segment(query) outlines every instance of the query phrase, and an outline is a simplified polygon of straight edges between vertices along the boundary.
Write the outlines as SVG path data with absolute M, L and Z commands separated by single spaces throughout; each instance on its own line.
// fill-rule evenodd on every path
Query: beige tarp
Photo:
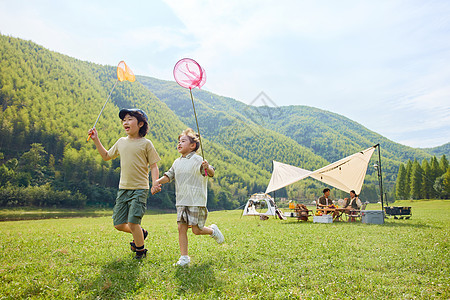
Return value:
M 353 190 L 358 194 L 360 193 L 367 169 L 368 163 L 376 147 L 376 145 L 367 149 L 344 158 L 315 171 L 310 171 L 274 161 L 274 167 L 271 179 L 265 193 L 268 193 L 274 191 L 307 177 L 311 177 L 346 192 Z
M 291 184 L 296 182 L 309 176 L 313 172 L 308 170 L 307 170 L 286 164 L 277 161 L 273 161 L 273 171 L 271 179 L 265 193 L 268 193 L 274 191 Z

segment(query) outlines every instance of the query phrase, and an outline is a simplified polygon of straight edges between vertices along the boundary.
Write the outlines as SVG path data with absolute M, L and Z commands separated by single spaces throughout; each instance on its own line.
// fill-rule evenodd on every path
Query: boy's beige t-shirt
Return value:
M 149 189 L 149 166 L 161 160 L 151 141 L 143 137 L 139 139 L 130 139 L 127 137 L 121 137 L 108 151 L 108 156 L 113 159 L 120 155 L 121 174 L 120 175 L 119 189 L 128 189 L 132 190 L 137 189 Z

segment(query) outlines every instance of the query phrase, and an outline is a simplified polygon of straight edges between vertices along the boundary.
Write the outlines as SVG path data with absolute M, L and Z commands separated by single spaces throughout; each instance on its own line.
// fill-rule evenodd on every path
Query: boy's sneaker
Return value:
M 130 241 L 130 248 L 132 252 L 136 252 L 136 244 L 135 246 L 134 239 L 131 243 Z M 145 242 L 145 240 L 148 235 L 148 231 L 142 228 L 144 240 Z
M 143 249 L 142 251 L 136 251 L 136 256 L 135 254 L 134 259 L 135 259 L 139 260 L 145 258 L 148 251 L 147 249 Z
M 212 223 L 211 227 L 213 230 L 213 234 L 210 236 L 215 239 L 218 244 L 222 244 L 224 241 L 225 240 L 223 235 L 219 229 L 217 225 L 213 224 Z
M 173 266 L 179 266 L 181 267 L 189 265 L 190 261 L 190 257 L 188 256 L 180 256 L 179 260 L 175 263 L 174 262 Z

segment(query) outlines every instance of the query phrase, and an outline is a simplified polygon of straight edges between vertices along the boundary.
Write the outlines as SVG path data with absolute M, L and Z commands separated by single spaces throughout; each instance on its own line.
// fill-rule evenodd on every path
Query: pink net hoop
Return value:
M 176 81 L 182 87 L 191 89 L 196 87 L 201 88 L 206 81 L 206 75 L 205 71 L 195 60 L 188 58 L 184 58 L 179 60 L 174 67 L 173 74 Z

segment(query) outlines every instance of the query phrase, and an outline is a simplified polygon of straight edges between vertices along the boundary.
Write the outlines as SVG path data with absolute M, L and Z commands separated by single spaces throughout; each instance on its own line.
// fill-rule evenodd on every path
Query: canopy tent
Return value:
M 309 176 L 313 172 L 308 170 L 307 170 L 286 164 L 277 161 L 273 161 L 273 170 L 271 179 L 265 193 L 268 193 L 274 191 L 291 184 L 296 182 Z
M 274 161 L 274 167 L 271 179 L 265 193 L 268 193 L 274 191 L 298 181 L 307 177 L 311 177 L 346 192 L 353 190 L 358 194 L 360 193 L 370 159 L 375 149 L 379 145 L 375 145 L 367 149 L 344 158 L 315 171 L 310 171 Z
M 270 195 L 261 193 L 260 194 L 256 193 L 254 193 L 247 202 L 245 207 L 243 211 L 243 216 L 258 216 L 262 215 L 269 216 L 275 216 L 276 212 L 276 208 L 273 199 Z M 265 208 L 263 207 L 267 208 L 267 212 L 259 212 L 255 209 L 257 208 Z

